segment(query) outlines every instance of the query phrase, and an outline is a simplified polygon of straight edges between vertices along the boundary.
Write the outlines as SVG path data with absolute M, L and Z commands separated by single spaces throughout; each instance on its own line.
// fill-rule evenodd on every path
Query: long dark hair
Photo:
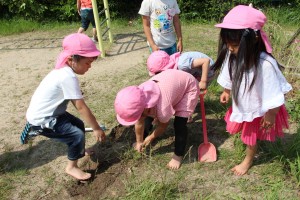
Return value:
M 247 29 L 228 29 L 222 28 L 220 32 L 219 46 L 218 53 L 218 57 L 215 63 L 212 68 L 217 71 L 221 68 L 225 60 L 228 53 L 227 43 L 239 44 L 237 55 L 229 54 L 229 68 L 230 78 L 232 82 L 232 98 L 238 106 L 238 98 L 239 90 L 243 89 L 245 93 L 246 84 L 250 83 L 250 91 L 254 84 L 257 77 L 259 65 L 259 60 L 261 52 L 266 52 L 266 49 L 261 37 L 260 30 L 255 31 L 249 28 Z M 248 73 L 250 69 L 254 71 L 254 76 L 252 80 L 249 80 Z M 241 83 L 244 76 L 245 76 L 245 85 L 241 88 Z

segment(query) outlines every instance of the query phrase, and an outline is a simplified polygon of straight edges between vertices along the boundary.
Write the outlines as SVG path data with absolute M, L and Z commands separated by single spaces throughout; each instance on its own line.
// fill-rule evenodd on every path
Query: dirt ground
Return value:
M 122 191 L 124 187 L 120 181 L 115 182 L 118 176 L 125 170 L 127 170 L 127 164 L 122 162 L 115 152 L 120 151 L 133 134 L 130 128 L 125 130 L 123 127 L 110 127 L 110 136 L 105 144 L 99 145 L 97 147 L 100 153 L 97 153 L 89 159 L 83 159 L 80 164 L 87 170 L 93 174 L 93 179 L 91 184 L 79 184 L 63 173 L 66 163 L 66 147 L 56 142 L 43 137 L 36 138 L 32 146 L 20 144 L 19 137 L 26 121 L 25 114 L 32 95 L 35 89 L 43 78 L 54 66 L 57 57 L 61 50 L 62 38 L 72 32 L 67 30 L 64 32 L 51 32 L 27 33 L 16 36 L 4 37 L 0 37 L 0 50 L 1 54 L 0 61 L 1 65 L 0 70 L 0 78 L 1 96 L 2 104 L 0 108 L 1 133 L 0 136 L 0 160 L 13 159 L 17 162 L 19 161 L 19 166 L 7 166 L 2 175 L 6 173 L 15 173 L 19 170 L 28 170 L 26 176 L 17 176 L 16 180 L 11 184 L 16 188 L 11 199 L 51 199 L 55 198 L 55 193 L 57 199 L 84 199 L 86 194 L 90 197 L 105 198 L 105 196 L 117 196 Z M 88 80 L 99 74 L 105 74 L 112 77 L 114 73 L 126 70 L 134 66 L 144 63 L 149 53 L 145 40 L 143 32 L 138 32 L 129 34 L 120 34 L 115 36 L 115 42 L 106 53 L 106 57 L 97 60 L 84 78 Z M 88 139 L 87 146 L 93 144 Z M 90 192 L 95 190 L 95 195 Z

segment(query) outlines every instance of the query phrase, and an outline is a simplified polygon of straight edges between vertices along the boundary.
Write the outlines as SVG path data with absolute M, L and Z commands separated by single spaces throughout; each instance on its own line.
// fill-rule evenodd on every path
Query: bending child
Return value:
M 214 71 L 210 68 L 214 63 L 212 59 L 203 53 L 199 52 L 187 52 L 180 54 L 179 52 L 174 54 L 170 56 L 163 51 L 154 51 L 149 57 L 147 61 L 147 66 L 150 76 L 157 74 L 167 69 L 176 69 L 184 71 L 189 73 L 193 75 L 199 82 L 199 88 L 204 91 L 207 87 L 207 83 L 214 77 Z
M 196 79 L 190 74 L 177 70 L 169 69 L 155 76 L 138 86 L 130 86 L 125 88 L 118 92 L 115 101 L 115 109 L 119 123 L 126 126 L 135 125 L 136 142 L 133 147 L 139 152 L 143 151 L 143 146 L 149 145 L 154 139 L 163 134 L 167 127 L 169 121 L 174 114 L 175 117 L 174 121 L 175 139 L 175 150 L 171 160 L 167 166 L 171 169 L 177 169 L 180 167 L 185 151 L 187 136 L 187 126 L 186 126 L 188 118 L 193 112 L 196 106 L 200 90 L 199 89 Z M 145 126 L 145 119 L 147 116 L 157 119 L 157 125 L 153 132 L 144 139 L 143 135 Z
M 83 75 L 91 68 L 91 64 L 96 60 L 100 53 L 91 39 L 84 34 L 76 33 L 65 37 L 63 41 L 63 50 L 58 57 L 55 69 L 50 72 L 42 81 L 36 90 L 33 95 L 28 109 L 26 115 L 27 120 L 32 130 L 39 134 L 47 137 L 56 139 L 68 145 L 68 163 L 65 169 L 66 173 L 79 180 L 86 180 L 90 178 L 92 174 L 83 172 L 78 166 L 78 159 L 82 158 L 85 154 L 91 152 L 85 152 L 85 127 L 83 121 L 76 117 L 66 111 L 68 103 L 71 102 L 77 110 L 84 121 L 92 127 L 96 141 L 103 141 L 106 135 L 100 127 L 93 114 L 84 101 L 79 82 L 76 74 Z M 28 138 L 28 134 L 24 137 L 21 136 L 21 142 L 26 143 Z
M 140 15 L 142 15 L 142 19 L 144 32 L 151 52 L 159 50 L 163 50 L 170 55 L 178 51 L 181 52 L 183 51 L 181 27 L 179 15 L 180 11 L 176 0 L 170 0 L 166 1 L 162 0 L 143 0 L 139 12 Z M 176 45 L 176 35 L 178 42 Z
M 220 97 L 220 103 L 228 103 L 231 95 L 232 99 L 232 106 L 227 112 L 225 116 L 225 120 L 227 124 L 226 129 L 230 134 L 235 134 L 241 131 L 241 140 L 247 145 L 245 158 L 241 163 L 232 168 L 235 175 L 244 175 L 252 165 L 257 149 L 257 140 L 275 141 L 276 137 L 283 137 L 283 128 L 288 128 L 288 114 L 284 105 L 285 100 L 284 95 L 292 89 L 291 85 L 287 81 L 279 69 L 279 65 L 272 55 L 272 48 L 265 33 L 262 29 L 267 19 L 265 15 L 260 11 L 248 6 L 239 5 L 233 8 L 225 17 L 222 23 L 215 26 L 221 28 L 220 35 L 219 55 L 213 68 L 217 70 L 223 67 L 218 78 L 218 83 L 225 89 Z

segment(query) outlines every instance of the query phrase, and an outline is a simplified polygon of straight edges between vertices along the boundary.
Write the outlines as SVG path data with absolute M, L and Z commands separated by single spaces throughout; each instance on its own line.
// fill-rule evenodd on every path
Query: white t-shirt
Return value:
M 269 55 L 265 53 L 261 53 L 260 58 L 258 71 L 254 86 L 249 90 L 250 85 L 252 78 L 253 80 L 254 72 L 252 69 L 248 74 L 248 83 L 244 92 L 245 78 L 245 74 L 240 86 L 238 97 L 238 107 L 233 100 L 232 103 L 232 107 L 233 111 L 230 117 L 230 121 L 242 123 L 241 122 L 245 121 L 250 122 L 255 118 L 264 116 L 267 111 L 274 108 L 278 107 L 284 104 L 285 100 L 284 95 L 292 89 L 291 85 L 287 82 L 285 78 L 279 69 L 276 60 Z M 226 61 L 224 62 L 222 70 L 218 78 L 217 82 L 224 88 L 231 90 L 232 84 L 229 74 L 229 69 L 228 60 L 229 56 L 228 55 Z
M 68 101 L 74 99 L 82 99 L 83 97 L 80 89 L 79 82 L 77 77 L 71 68 L 66 66 L 59 69 L 52 70 L 42 81 L 32 96 L 30 104 L 26 114 L 27 121 L 32 124 L 38 126 L 46 123 L 54 117 L 58 116 L 66 112 Z
M 143 0 L 141 7 L 139 11 L 139 14 L 145 16 L 150 16 L 150 27 L 153 38 L 154 41 L 157 46 L 162 49 L 168 48 L 172 46 L 176 43 L 176 35 L 174 29 L 173 22 L 173 18 L 175 15 L 180 13 L 180 9 L 179 8 L 176 0 Z

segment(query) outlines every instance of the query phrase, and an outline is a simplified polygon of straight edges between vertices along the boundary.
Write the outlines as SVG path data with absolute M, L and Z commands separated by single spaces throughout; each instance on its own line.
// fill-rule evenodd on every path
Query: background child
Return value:
M 150 76 L 157 74 L 167 69 L 178 69 L 189 73 L 193 75 L 199 82 L 199 88 L 205 90 L 207 87 L 207 82 L 213 78 L 214 72 L 210 68 L 214 62 L 211 58 L 204 54 L 200 52 L 187 52 L 180 54 L 179 52 L 174 54 L 170 56 L 163 51 L 154 51 L 149 57 L 147 61 L 147 66 Z
M 225 17 L 222 23 L 215 25 L 221 29 L 220 33 L 219 54 L 213 69 L 219 69 L 223 66 L 217 82 L 224 88 L 224 92 L 220 96 L 221 103 L 228 103 L 230 96 L 233 97 L 232 106 L 227 112 L 225 118 L 227 124 L 226 128 L 229 133 L 234 134 L 240 132 L 242 141 L 247 145 L 245 159 L 239 164 L 232 168 L 235 175 L 241 175 L 246 174 L 253 162 L 254 156 L 257 150 L 257 140 L 275 141 L 276 137 L 283 137 L 283 128 L 288 128 L 288 114 L 284 105 L 284 94 L 292 89 L 291 85 L 287 82 L 280 70 L 277 62 L 271 54 L 272 49 L 267 37 L 262 28 L 266 21 L 266 16 L 260 11 L 248 6 L 239 5 L 233 8 Z
M 78 30 L 78 33 L 82 33 L 88 29 L 90 22 L 92 25 L 92 32 L 93 36 L 92 39 L 95 43 L 96 42 L 98 41 L 96 28 L 93 11 L 92 4 L 91 0 L 77 0 L 77 9 L 78 13 L 81 17 L 81 26 Z
M 183 48 L 182 43 L 182 39 L 181 26 L 179 16 L 180 11 L 176 0 L 143 0 L 139 13 L 142 17 L 144 32 L 147 39 L 148 44 L 150 48 L 150 52 L 160 50 L 164 51 L 170 55 L 178 51 L 182 52 Z M 176 36 L 177 35 L 178 42 L 176 46 Z M 175 32 L 173 31 L 175 27 Z
M 135 124 L 135 130 L 136 138 L 135 149 L 140 152 L 143 150 L 143 146 L 149 145 L 154 139 L 162 134 L 166 130 L 169 121 L 174 114 L 175 117 L 174 123 L 175 137 L 175 149 L 173 157 L 167 166 L 171 169 L 177 169 L 180 167 L 182 159 L 184 155 L 187 137 L 187 127 L 186 125 L 188 117 L 192 114 L 196 106 L 199 94 L 199 90 L 197 82 L 193 76 L 187 73 L 177 70 L 170 69 L 165 71 L 164 71 L 138 86 L 130 86 L 125 88 L 118 92 L 115 101 L 115 109 L 119 123 L 123 125 L 128 126 Z M 148 116 L 157 119 L 157 125 L 153 132 L 144 140 L 143 134 L 145 125 L 145 118 Z
M 55 68 L 42 81 L 36 90 L 33 95 L 28 109 L 26 115 L 27 120 L 33 130 L 38 131 L 40 134 L 50 138 L 54 138 L 68 145 L 68 163 L 66 169 L 66 173 L 74 177 L 79 180 L 85 180 L 90 178 L 91 174 L 83 172 L 77 165 L 79 159 L 85 155 L 85 130 L 83 121 L 72 115 L 66 111 L 68 102 L 71 101 L 74 106 L 78 111 L 80 115 L 92 128 L 97 141 L 101 141 L 105 139 L 105 134 L 99 126 L 93 114 L 85 103 L 81 92 L 78 78 L 75 74 L 84 75 L 91 66 L 91 63 L 100 55 L 100 51 L 96 47 L 92 40 L 87 35 L 76 33 L 65 37 L 63 41 L 63 50 L 59 56 Z M 21 142 L 26 143 L 26 141 Z

